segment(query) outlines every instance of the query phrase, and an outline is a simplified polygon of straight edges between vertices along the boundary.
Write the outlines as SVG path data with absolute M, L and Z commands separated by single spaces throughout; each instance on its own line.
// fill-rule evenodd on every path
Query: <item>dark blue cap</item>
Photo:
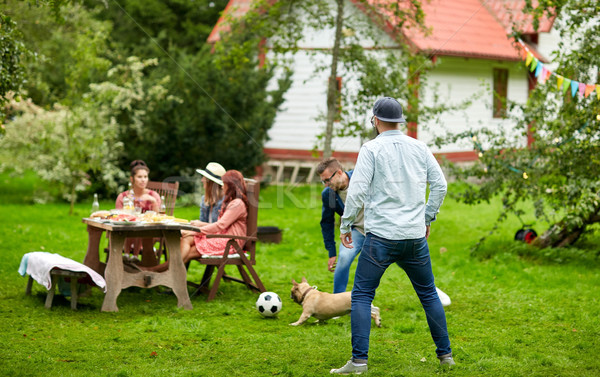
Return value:
M 384 97 L 377 100 L 374 105 L 373 109 L 373 113 L 376 117 L 382 121 L 394 123 L 401 123 L 405 122 L 405 118 L 403 116 L 403 112 L 401 104 L 395 99 L 390 97 Z

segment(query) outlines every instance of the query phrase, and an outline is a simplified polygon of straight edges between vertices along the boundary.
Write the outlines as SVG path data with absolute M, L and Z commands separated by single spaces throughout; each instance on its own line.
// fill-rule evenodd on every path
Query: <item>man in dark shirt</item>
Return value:
M 328 264 L 328 270 L 334 272 L 334 286 L 333 293 L 345 292 L 348 284 L 350 267 L 356 256 L 360 253 L 364 239 L 364 222 L 359 218 L 354 223 L 352 230 L 353 248 L 348 248 L 340 243 L 339 254 L 336 256 L 335 229 L 335 214 L 342 215 L 344 210 L 347 191 L 353 171 L 345 172 L 336 158 L 328 158 L 320 163 L 317 167 L 317 173 L 321 178 L 323 184 L 327 186 L 322 192 L 322 216 L 320 222 L 324 243 L 329 255 Z M 357 217 L 362 217 L 362 210 Z

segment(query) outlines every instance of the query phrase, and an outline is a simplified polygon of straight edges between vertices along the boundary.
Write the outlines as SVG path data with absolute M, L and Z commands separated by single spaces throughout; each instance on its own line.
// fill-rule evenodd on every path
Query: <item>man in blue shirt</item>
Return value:
M 363 211 L 359 211 L 358 218 L 354 223 L 352 227 L 352 243 L 353 247 L 349 248 L 340 243 L 339 253 L 336 257 L 335 228 L 335 214 L 342 215 L 344 210 L 347 191 L 353 171 L 345 172 L 336 158 L 328 158 L 321 162 L 317 167 L 316 171 L 319 175 L 323 184 L 327 186 L 322 192 L 322 215 L 320 223 L 325 247 L 328 252 L 328 270 L 334 273 L 334 282 L 333 293 L 338 293 L 345 292 L 348 284 L 350 267 L 356 256 L 360 253 L 364 239 L 364 222 L 361 220 Z
M 427 241 L 430 231 L 430 225 L 435 219 L 447 191 L 447 184 L 440 167 L 432 153 L 424 143 L 409 137 L 399 130 L 399 123 L 405 122 L 400 104 L 394 98 L 386 97 L 377 100 L 374 105 L 372 123 L 378 134 L 376 138 L 364 144 L 360 150 L 352 181 L 349 187 L 344 213 L 341 220 L 340 233 L 341 242 L 347 247 L 352 248 L 352 238 L 351 227 L 364 207 L 364 226 L 366 235 L 357 266 L 352 293 L 351 324 L 352 338 L 352 359 L 341 368 L 330 370 L 335 374 L 359 374 L 367 371 L 371 319 L 370 314 L 371 304 L 383 273 L 393 263 L 398 264 L 408 276 L 422 304 L 441 365 L 454 366 L 448 334 L 444 309 L 436 291 Z M 427 200 L 426 196 L 427 183 L 431 191 Z

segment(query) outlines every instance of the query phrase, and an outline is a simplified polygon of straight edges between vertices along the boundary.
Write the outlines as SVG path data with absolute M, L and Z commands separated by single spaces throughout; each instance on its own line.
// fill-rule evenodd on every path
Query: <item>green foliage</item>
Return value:
M 149 163 L 153 179 L 160 180 L 169 176 L 193 173 L 194 169 L 211 160 L 218 160 L 228 167 L 250 172 L 264 160 L 262 146 L 289 83 L 288 73 L 281 74 L 275 86 L 269 83 L 274 76 L 274 65 L 258 67 L 257 51 L 261 31 L 248 35 L 239 33 L 247 42 L 239 49 L 233 40 L 214 53 L 205 41 L 227 1 L 169 1 L 81 2 L 43 2 L 36 4 L 14 0 L 9 0 L 11 14 L 19 19 L 25 43 L 35 56 L 27 62 L 28 82 L 25 88 L 35 104 L 48 108 L 59 102 L 62 110 L 75 114 L 81 110 L 90 117 L 94 114 L 105 124 L 114 126 L 110 133 L 104 132 L 105 142 L 111 152 L 111 162 L 100 169 L 89 167 L 78 176 L 75 192 L 93 187 L 94 191 L 113 192 L 125 175 L 118 167 L 128 166 L 130 160 L 141 158 Z M 126 57 L 134 53 L 139 54 L 141 61 L 134 62 Z M 151 60 L 156 67 L 151 70 L 142 62 Z M 262 22 L 261 28 L 273 27 L 268 22 Z M 134 64 L 145 66 L 130 70 Z M 29 164 L 20 164 L 19 168 L 26 168 Z
M 195 169 L 211 161 L 218 161 L 229 169 L 238 169 L 250 175 L 264 160 L 263 145 L 267 138 L 267 131 L 272 126 L 277 110 L 283 102 L 283 95 L 290 85 L 290 73 L 284 69 L 278 73 L 276 62 L 260 66 L 258 54 L 263 36 L 274 27 L 274 19 L 266 19 L 262 12 L 250 12 L 246 19 L 230 21 L 230 33 L 223 33 L 221 40 L 213 46 L 206 45 L 198 51 L 192 53 L 186 48 L 170 48 L 171 58 L 164 60 L 155 75 L 170 74 L 172 79 L 168 90 L 182 100 L 176 104 L 159 104 L 146 124 L 144 138 L 129 137 L 123 140 L 128 144 L 124 161 L 142 157 L 150 166 L 154 175 L 162 178 L 178 174 L 183 175 L 194 174 Z M 269 12 L 273 12 L 279 7 L 272 7 Z
M 169 54 L 173 48 L 184 50 L 188 53 L 196 53 L 202 49 L 210 32 L 218 19 L 220 11 L 224 9 L 229 0 L 199 0 L 195 1 L 181 0 L 128 0 L 116 2 L 101 2 L 94 0 L 87 0 L 83 2 L 87 7 L 98 11 L 97 17 L 102 20 L 111 20 L 113 26 L 111 39 L 116 49 L 126 55 L 131 55 L 147 57 L 164 57 L 165 53 Z
M 452 173 L 463 179 L 475 177 L 481 184 L 471 184 L 458 196 L 464 203 L 473 204 L 488 200 L 496 195 L 502 195 L 504 207 L 498 221 L 505 219 L 507 213 L 521 214 L 516 205 L 526 200 L 535 202 L 535 216 L 548 220 L 552 226 L 536 243 L 540 246 L 564 246 L 575 242 L 588 225 L 600 221 L 600 184 L 597 178 L 600 171 L 600 144 L 597 136 L 600 131 L 600 102 L 594 97 L 583 98 L 578 96 L 572 97 L 557 90 L 555 80 L 551 79 L 548 83 L 537 85 L 526 104 L 510 104 L 517 114 L 513 119 L 518 124 L 515 131 L 484 128 L 478 132 L 470 131 L 453 136 L 449 139 L 454 141 L 464 138 L 473 138 L 475 147 L 483 152 L 478 163 L 467 167 L 452 166 Z M 600 17 L 600 8 L 584 2 L 569 1 L 565 2 L 546 2 L 545 6 L 549 7 L 551 3 L 562 8 L 561 19 L 555 23 L 563 38 L 553 54 L 553 62 L 558 64 L 557 74 L 585 83 L 597 82 L 600 59 L 597 52 L 600 47 L 597 36 L 600 32 L 600 23 L 585 21 Z M 535 140 L 528 148 L 524 148 L 523 142 L 529 128 L 535 135 Z M 549 8 L 536 8 L 538 13 L 544 12 Z M 585 18 L 581 17 L 582 12 L 586 14 Z
M 96 20 L 92 14 L 79 5 L 57 4 L 46 6 L 15 0 L 8 0 L 8 13 L 17 21 L 24 45 L 31 52 L 24 61 L 27 79 L 23 87 L 24 93 L 38 105 L 48 107 L 58 102 L 68 105 L 79 100 L 88 89 L 89 83 L 105 81 L 106 73 L 111 64 L 108 47 L 110 43 L 108 39 L 111 27 L 109 23 Z M 58 9 L 53 6 L 60 6 L 60 13 L 56 13 Z
M 57 104 L 49 111 L 37 106 L 30 100 L 12 99 L 10 109 L 15 117 L 7 126 L 6 136 L 0 141 L 2 169 L 14 169 L 20 172 L 29 169 L 36 171 L 42 179 L 60 185 L 62 196 L 71 201 L 71 211 L 79 193 L 86 190 L 91 184 L 89 173 L 97 173 L 96 177 L 115 192 L 119 181 L 124 180 L 124 175 L 117 165 L 123 149 L 123 144 L 119 140 L 120 133 L 127 131 L 134 133 L 139 132 L 146 116 L 147 109 L 151 109 L 159 102 L 167 102 L 176 100 L 167 96 L 166 89 L 159 83 L 148 87 L 143 80 L 143 70 L 157 62 L 143 61 L 133 57 L 128 59 L 128 64 L 116 66 L 107 73 L 111 81 L 90 85 L 90 91 L 84 94 L 78 104 L 68 107 Z
M 2 11 L 0 11 L 0 103 L 0 107 L 4 104 L 6 100 L 5 96 L 11 91 L 18 92 L 25 79 L 22 61 L 23 56 L 26 50 L 21 39 L 22 36 L 16 28 L 16 23 Z M 4 113 L 0 109 L 0 124 L 2 124 L 4 119 Z M 0 135 L 4 134 L 4 124 L 0 130 Z

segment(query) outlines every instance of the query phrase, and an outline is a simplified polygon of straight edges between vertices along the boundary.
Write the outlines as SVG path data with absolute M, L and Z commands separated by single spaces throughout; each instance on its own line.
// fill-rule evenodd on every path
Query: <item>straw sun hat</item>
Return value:
M 223 186 L 223 182 L 222 182 L 221 178 L 226 172 L 224 167 L 218 163 L 214 162 L 209 162 L 204 170 L 200 169 L 197 169 L 196 172 L 211 180 L 219 185 Z

